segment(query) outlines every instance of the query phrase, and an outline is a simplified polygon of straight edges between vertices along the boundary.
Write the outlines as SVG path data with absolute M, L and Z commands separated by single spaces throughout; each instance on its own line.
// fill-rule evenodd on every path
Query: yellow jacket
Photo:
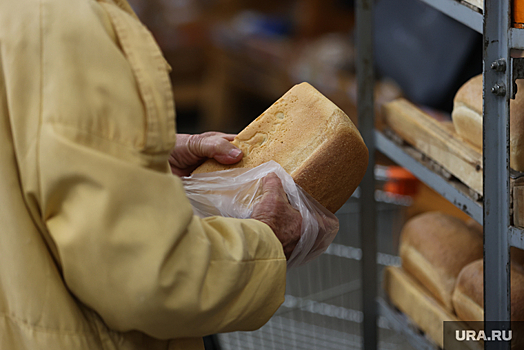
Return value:
M 1 0 L 0 8 L 0 349 L 106 350 L 121 349 L 203 349 L 201 336 L 209 333 L 256 329 L 265 323 L 284 299 L 286 262 L 281 245 L 268 226 L 257 221 L 220 218 L 199 219 L 193 215 L 179 178 L 170 174 L 167 158 L 176 138 L 172 97 L 165 61 L 149 33 L 138 21 L 125 0 Z

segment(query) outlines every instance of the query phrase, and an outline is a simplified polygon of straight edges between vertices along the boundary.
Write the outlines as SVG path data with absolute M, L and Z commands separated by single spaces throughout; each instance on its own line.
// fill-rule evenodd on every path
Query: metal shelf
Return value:
M 388 138 L 379 131 L 375 131 L 376 148 L 396 163 L 408 169 L 414 175 L 448 200 L 475 220 L 481 224 L 483 220 L 483 211 L 482 204 L 470 196 L 468 187 L 458 181 L 449 180 L 434 171 L 422 161 L 413 157 L 414 148 L 407 146 L 400 146 Z
M 406 315 L 392 307 L 387 301 L 382 298 L 377 298 L 379 308 L 379 312 L 387 321 L 389 326 L 396 331 L 404 335 L 407 341 L 417 350 L 437 350 L 440 348 L 421 333 L 418 329 Z
M 376 149 L 381 152 L 396 163 L 404 167 L 414 174 L 417 178 L 425 183 L 482 225 L 483 211 L 482 203 L 469 195 L 470 191 L 467 186 L 456 180 L 450 180 L 434 171 L 429 165 L 425 164 L 430 162 L 415 158 L 414 154 L 418 151 L 409 146 L 400 146 L 392 140 L 379 131 L 375 131 L 376 145 Z M 509 228 L 509 242 L 511 246 L 524 249 L 524 229 L 511 226 Z
M 461 1 L 455 0 L 420 0 L 461 23 L 480 33 L 483 33 L 483 10 L 477 7 Z M 509 33 L 509 47 L 511 48 L 524 50 L 524 29 L 514 28 L 510 28 Z
M 509 40 L 510 48 L 519 49 L 524 49 L 524 29 L 512 28 L 510 28 L 509 33 Z
M 511 226 L 508 231 L 509 237 L 509 242 L 511 246 L 521 249 L 524 249 L 524 231 L 523 229 Z
M 485 320 L 505 321 L 504 327 L 508 326 L 511 318 L 509 252 L 509 245 L 524 247 L 524 235 L 522 230 L 510 227 L 509 206 L 510 202 L 508 145 L 509 135 L 509 99 L 512 85 L 513 71 L 503 68 L 511 63 L 510 48 L 524 48 L 524 32 L 511 28 L 510 18 L 511 0 L 488 0 L 483 2 L 483 10 L 456 0 L 420 0 L 452 18 L 483 34 L 483 121 L 484 185 L 483 201 L 485 208 L 470 195 L 467 187 L 462 184 L 464 188 L 426 166 L 424 159 L 417 159 L 408 147 L 399 146 L 380 133 L 373 130 L 374 111 L 373 106 L 373 89 L 369 87 L 373 80 L 373 0 L 357 0 L 357 42 L 359 55 L 357 65 L 358 97 L 359 105 L 358 112 L 361 131 L 370 152 L 370 165 L 374 166 L 374 152 L 376 148 L 394 161 L 408 169 L 415 175 L 484 226 L 484 290 Z M 372 225 L 375 209 L 373 205 L 373 175 L 369 168 L 362 185 L 363 196 L 361 214 L 370 224 L 366 229 L 360 228 L 361 236 L 369 240 L 362 241 L 363 259 L 362 268 L 364 275 L 376 276 L 375 256 L 376 230 Z M 376 284 L 371 280 L 363 282 L 364 318 L 370 321 L 363 324 L 364 349 L 376 350 L 376 307 L 369 301 L 376 298 Z M 485 342 L 485 350 L 509 350 L 509 344 L 504 344 Z M 489 325 L 486 332 L 494 329 Z
M 461 23 L 480 33 L 483 33 L 483 18 L 482 9 L 476 7 L 462 1 L 454 0 L 420 0 Z M 509 48 L 518 49 L 524 50 L 524 29 L 514 28 L 509 28 Z
M 441 12 L 469 27 L 478 32 L 481 33 L 483 32 L 483 16 L 481 12 L 482 10 L 472 5 L 457 1 L 458 0 L 419 0 L 435 8 Z

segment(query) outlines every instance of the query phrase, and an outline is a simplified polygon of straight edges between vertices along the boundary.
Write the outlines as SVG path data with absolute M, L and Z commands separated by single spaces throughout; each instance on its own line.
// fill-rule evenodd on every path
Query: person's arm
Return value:
M 41 34 L 34 37 L 40 55 L 31 64 L 41 65 L 42 74 L 24 82 L 9 81 L 15 84 L 35 84 L 41 91 L 31 100 L 42 114 L 33 120 L 40 124 L 39 133 L 31 141 L 38 155 L 34 172 L 22 176 L 35 176 L 38 180 L 38 202 L 47 233 L 56 247 L 56 258 L 67 286 L 77 299 L 97 312 L 110 328 L 120 331 L 138 330 L 158 338 L 191 337 L 226 331 L 256 329 L 267 321 L 284 299 L 286 263 L 282 245 L 268 225 L 256 220 L 240 220 L 216 217 L 201 219 L 194 216 L 179 178 L 171 174 L 168 162 L 169 152 L 176 142 L 171 92 L 164 64 L 148 33 L 134 18 L 109 3 L 69 1 L 50 1 L 42 5 Z
M 45 125 L 42 132 L 41 165 L 42 205 L 47 227 L 56 245 L 65 282 L 71 291 L 78 299 L 97 311 L 111 328 L 122 331 L 138 330 L 159 338 L 188 337 L 226 331 L 256 329 L 265 323 L 283 301 L 285 283 L 286 261 L 281 244 L 268 225 L 256 220 L 241 220 L 215 217 L 203 219 L 194 216 L 179 179 L 168 172 L 159 172 L 79 144 L 60 134 L 60 127 Z

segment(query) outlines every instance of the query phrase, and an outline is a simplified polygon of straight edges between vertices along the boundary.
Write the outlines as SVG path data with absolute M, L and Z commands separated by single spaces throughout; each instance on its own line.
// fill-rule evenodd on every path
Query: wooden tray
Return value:
M 384 105 L 383 109 L 385 122 L 402 140 L 412 146 L 420 152 L 437 163 L 445 170 L 465 184 L 476 194 L 477 198 L 481 198 L 483 193 L 483 183 L 482 150 L 462 139 L 456 132 L 451 122 L 442 122 L 438 121 L 408 101 L 401 98 Z M 510 180 L 513 225 L 524 228 L 524 174 L 511 171 Z
M 452 124 L 440 122 L 425 113 L 407 100 L 401 98 L 384 105 L 385 123 L 405 141 L 432 159 L 473 190 L 481 195 L 483 190 L 482 181 L 482 157 L 481 150 L 465 141 L 455 132 Z
M 432 296 L 426 289 L 400 267 L 387 266 L 384 271 L 384 278 L 383 282 L 385 291 L 389 297 L 391 303 L 406 315 L 413 321 L 426 336 L 432 340 L 443 349 L 444 325 L 444 321 L 454 321 L 465 330 L 471 329 L 454 315 L 442 307 Z M 461 344 L 460 349 L 477 350 L 483 349 L 482 344 L 469 342 Z M 457 350 L 455 349 L 445 349 L 448 350 Z

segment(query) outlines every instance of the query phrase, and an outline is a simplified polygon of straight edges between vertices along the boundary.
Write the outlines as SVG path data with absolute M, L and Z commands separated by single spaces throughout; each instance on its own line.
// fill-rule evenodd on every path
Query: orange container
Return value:
M 516 28 L 524 28 L 524 0 L 513 0 L 512 3 L 512 26 Z
M 384 187 L 384 191 L 395 194 L 413 196 L 417 194 L 418 188 L 419 180 L 405 168 L 398 166 L 391 166 L 386 170 L 386 174 L 388 179 Z

